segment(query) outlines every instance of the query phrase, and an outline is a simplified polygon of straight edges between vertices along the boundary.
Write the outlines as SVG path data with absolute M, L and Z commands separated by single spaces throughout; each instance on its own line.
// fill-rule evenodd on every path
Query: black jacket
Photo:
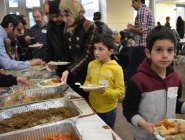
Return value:
M 66 56 L 67 56 L 65 49 L 62 44 L 63 42 L 63 38 L 62 36 L 65 25 L 64 21 L 60 26 L 55 24 L 53 21 L 50 21 L 49 24 L 49 26 L 47 30 L 46 39 L 47 48 L 46 51 L 46 55 L 43 59 L 43 61 L 47 62 L 48 63 L 50 61 L 69 61 Z M 60 74 L 57 75 L 61 76 L 61 74 L 66 68 L 66 66 L 58 66 L 57 72 L 58 71 L 60 71 Z
M 14 77 L 11 75 L 5 75 L 0 73 L 0 87 L 9 87 L 15 85 L 17 85 L 17 81 L 16 78 L 18 77 Z
M 63 41 L 63 48 L 64 46 L 67 54 L 68 59 L 71 63 L 67 68 L 68 71 L 74 75 L 80 75 L 84 80 L 86 76 L 88 63 L 93 60 L 94 60 L 94 38 L 97 32 L 97 29 L 94 23 L 90 21 L 85 19 L 85 17 L 82 18 L 82 19 L 78 21 L 77 26 L 72 36 L 68 33 L 66 32 L 66 28 L 64 28 Z

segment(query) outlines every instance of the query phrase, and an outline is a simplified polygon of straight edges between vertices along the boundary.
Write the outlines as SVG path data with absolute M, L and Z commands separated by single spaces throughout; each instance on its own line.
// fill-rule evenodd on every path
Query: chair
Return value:
M 111 59 L 117 61 L 118 64 L 122 67 L 124 74 L 124 80 L 126 83 L 127 79 L 127 69 L 129 65 L 129 55 L 116 54 L 112 54 L 111 57 Z

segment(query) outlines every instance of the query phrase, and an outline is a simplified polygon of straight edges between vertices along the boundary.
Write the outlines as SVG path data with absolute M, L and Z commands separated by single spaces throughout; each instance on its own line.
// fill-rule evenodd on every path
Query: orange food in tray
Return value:
M 54 83 L 61 83 L 61 80 L 59 79 L 52 79 L 51 81 Z
M 43 139 L 41 140 L 72 140 L 70 136 L 66 134 L 62 134 L 62 135 L 52 137 Z

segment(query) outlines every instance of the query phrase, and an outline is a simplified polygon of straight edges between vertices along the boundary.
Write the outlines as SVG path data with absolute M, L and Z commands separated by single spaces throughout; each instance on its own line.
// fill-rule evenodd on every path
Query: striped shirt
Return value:
M 142 46 L 146 47 L 146 39 L 147 35 L 155 26 L 155 20 L 153 14 L 149 8 L 144 4 L 143 4 L 141 8 L 140 7 L 137 13 L 137 15 L 135 19 L 135 27 L 141 29 L 143 32 L 143 34 L 136 34 L 134 40 L 135 38 L 135 44 L 136 48 L 138 46 Z
M 47 24 L 46 24 L 42 27 L 40 27 L 36 24 L 30 28 L 30 35 L 31 37 L 35 37 L 35 42 L 39 42 L 39 43 L 43 44 L 47 41 L 46 40 Z M 44 57 L 46 54 L 46 49 L 44 46 L 40 49 L 33 48 L 33 58 L 40 58 L 40 59 L 44 58 Z

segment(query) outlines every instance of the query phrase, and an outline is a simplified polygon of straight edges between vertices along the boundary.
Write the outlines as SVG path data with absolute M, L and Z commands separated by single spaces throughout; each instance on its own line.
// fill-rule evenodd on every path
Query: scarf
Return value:
M 85 10 L 81 3 L 77 0 L 63 0 L 60 2 L 59 9 L 60 10 L 61 10 L 69 14 L 75 18 L 75 19 L 81 15 L 84 15 L 85 14 Z
M 6 52 L 10 58 L 11 59 L 13 59 L 12 55 L 11 44 L 11 40 L 9 39 L 5 39 L 4 41 Z

